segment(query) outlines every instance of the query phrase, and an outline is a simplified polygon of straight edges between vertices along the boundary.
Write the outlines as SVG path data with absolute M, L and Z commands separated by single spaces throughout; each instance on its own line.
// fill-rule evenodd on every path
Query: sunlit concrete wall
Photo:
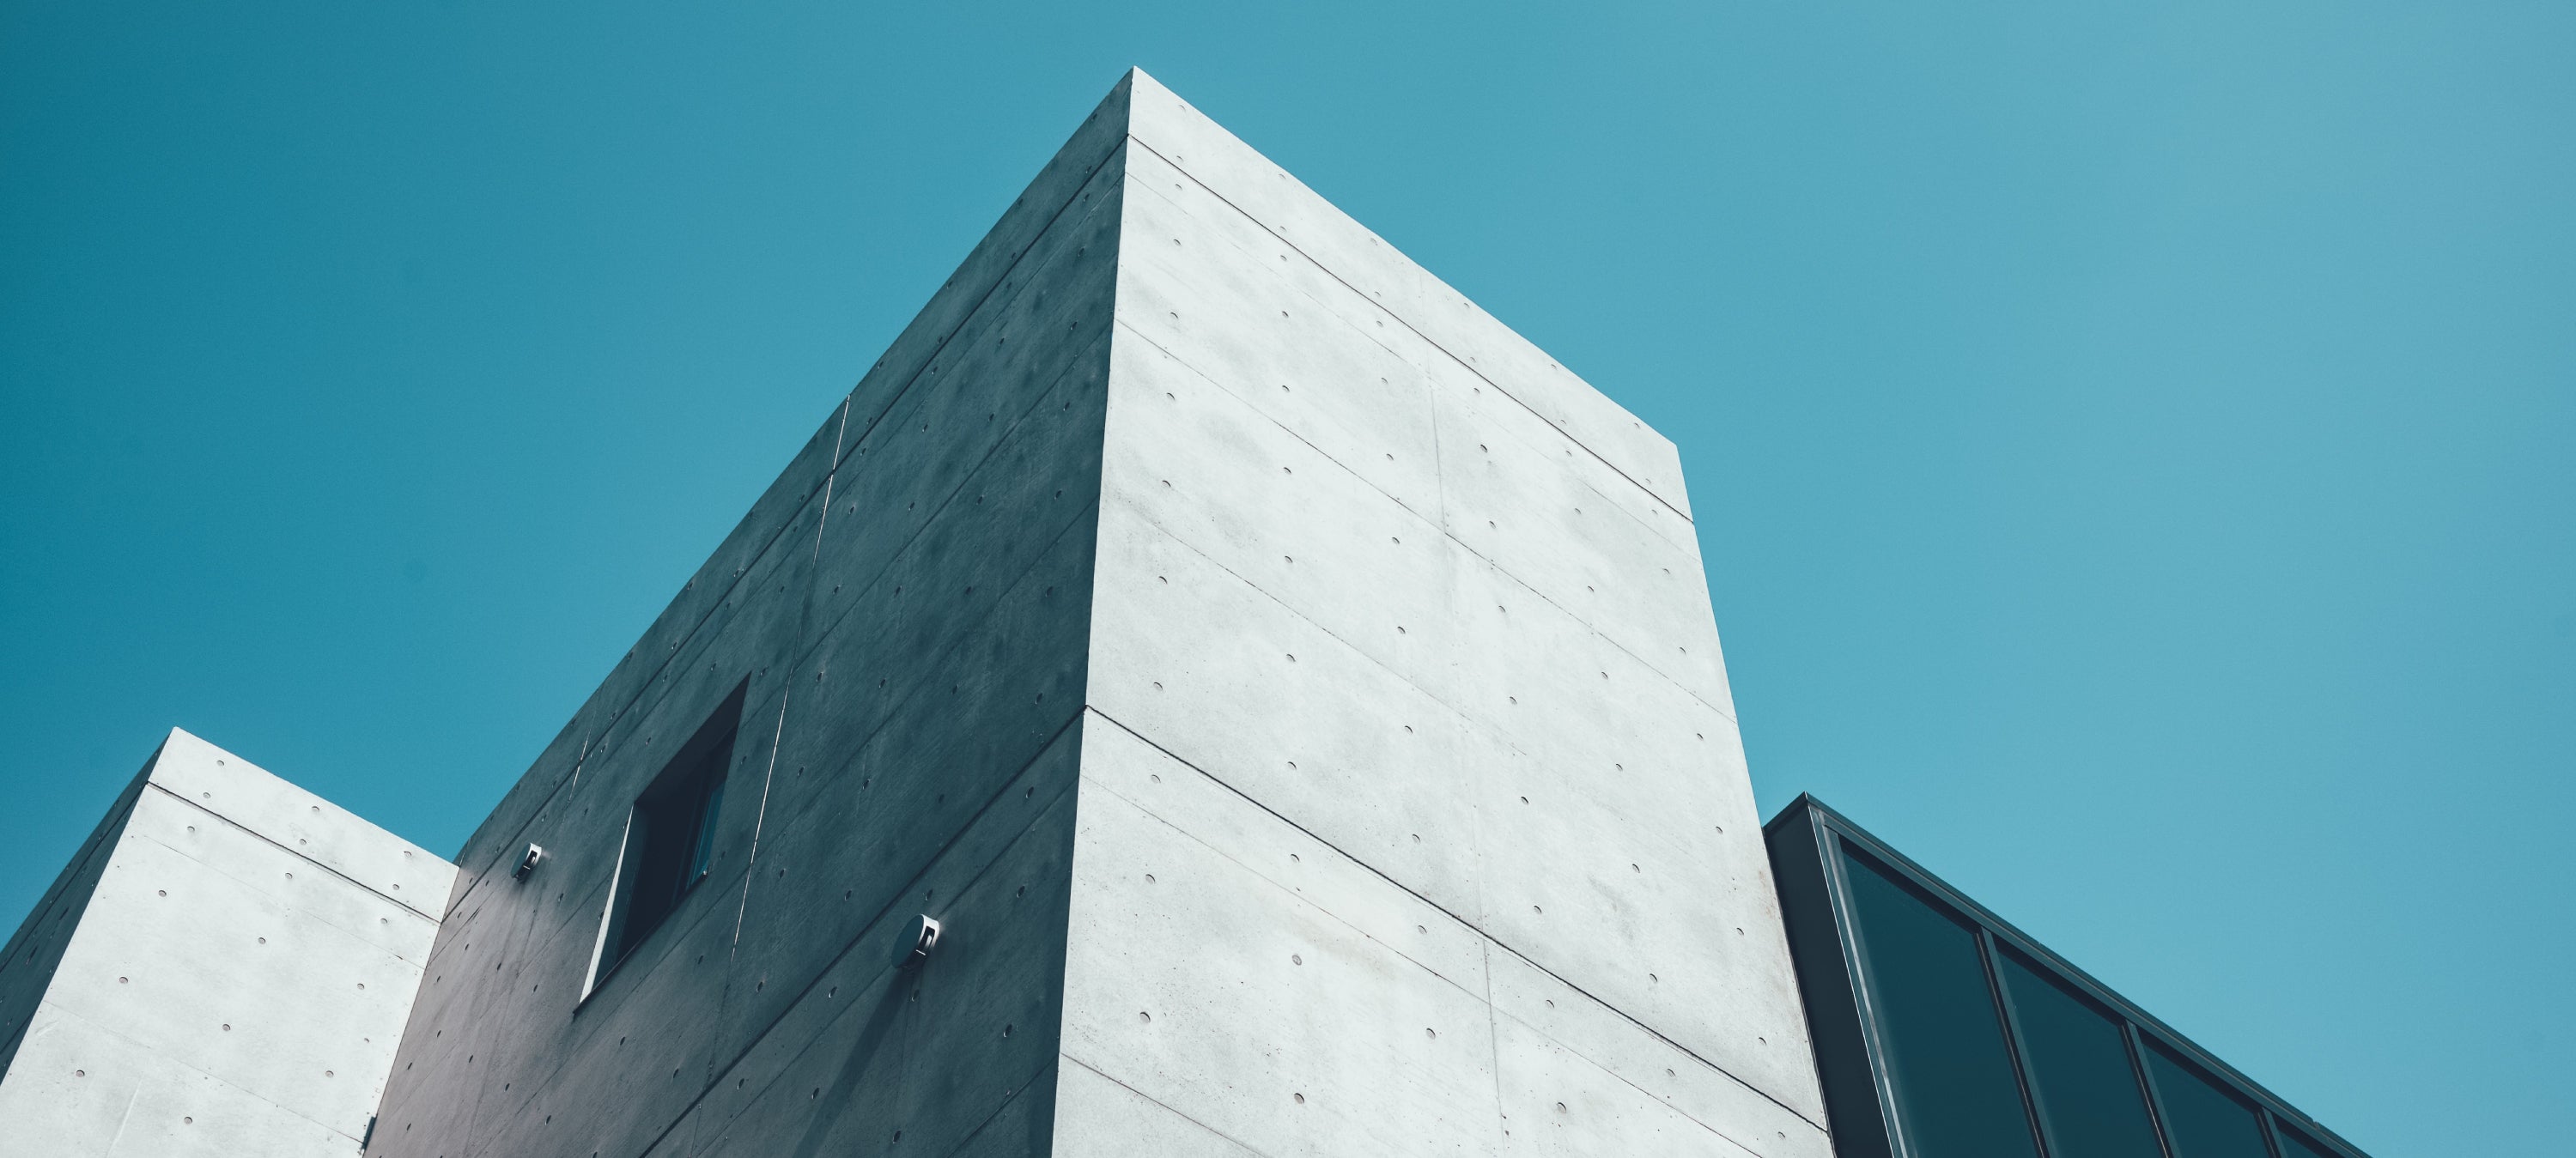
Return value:
M 1056 1152 L 1063 1154 L 1830 1154 L 1822 1109 L 1674 446 L 1159 85 L 1134 79 L 1081 779 Z
M 0 1154 L 63 1158 L 98 1155 L 343 1155 L 356 1151 L 382 1090 L 453 875 L 450 864 L 183 731 L 174 730 L 13 938 L 0 962 L 0 1065 Z

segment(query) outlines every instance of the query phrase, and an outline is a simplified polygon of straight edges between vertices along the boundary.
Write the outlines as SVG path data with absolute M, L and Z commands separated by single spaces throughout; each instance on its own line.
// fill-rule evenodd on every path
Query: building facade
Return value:
M 1812 797 L 1803 796 L 1765 825 L 1840 1158 L 2359 1158 L 2359 1150 Z
M 383 936 L 235 969 L 238 927 L 150 927 L 105 904 L 146 905 L 111 850 L 166 831 L 224 759 L 183 733 L 136 784 L 0 965 L 0 1014 L 43 1006 L 0 1085 L 0 1151 L 39 1113 L 80 1120 L 35 1154 L 363 1152 L 380 1158 L 807 1158 L 814 1155 L 1687 1155 L 1841 1158 L 2255 1158 L 2185 1129 L 2190 1093 L 2153 1093 L 2152 1150 L 2100 1148 L 2054 1118 L 2075 1096 L 2015 1070 L 1918 1077 L 1914 1043 L 1993 1038 L 1970 1006 L 1888 1030 L 1909 966 L 1846 966 L 1844 1007 L 1819 1002 L 1840 932 L 1892 937 L 1851 907 L 1850 874 L 1782 851 L 1791 828 L 1822 850 L 1864 846 L 1823 819 L 1760 828 L 1674 446 L 1140 71 L 1120 82 L 807 442 L 448 865 L 319 818 L 327 808 L 275 785 L 237 844 L 283 866 L 300 856 L 345 878 L 299 946 L 372 913 Z M 244 1087 L 294 1114 L 206 1129 L 142 1073 L 197 1057 L 208 1011 L 354 985 L 293 1036 L 246 1012 L 220 1027 L 272 1035 Z M 1931 902 L 1987 960 L 2027 960 L 2076 1007 L 2113 1018 L 2131 1056 L 2163 1056 L 2244 1108 L 2266 1146 L 2313 1129 L 2194 1050 L 1953 899 Z M 71 1016 L 185 1023 L 91 1074 L 112 1036 L 48 1027 Z M 157 1012 L 103 1011 L 129 979 L 169 987 Z M 2052 1042 L 2028 1013 L 2008 1027 L 2007 1061 Z M 98 1135 L 117 1096 L 157 1134 Z M 172 962 L 221 943 L 205 975 L 124 961 Z M 219 857 L 190 870 L 285 886 Z

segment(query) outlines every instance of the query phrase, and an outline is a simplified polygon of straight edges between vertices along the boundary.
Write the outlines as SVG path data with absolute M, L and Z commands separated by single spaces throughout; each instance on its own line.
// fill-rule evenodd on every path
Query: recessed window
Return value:
M 746 686 L 738 686 L 633 802 L 593 975 L 604 978 L 660 927 L 708 874 L 715 854 L 716 825 L 735 743 Z

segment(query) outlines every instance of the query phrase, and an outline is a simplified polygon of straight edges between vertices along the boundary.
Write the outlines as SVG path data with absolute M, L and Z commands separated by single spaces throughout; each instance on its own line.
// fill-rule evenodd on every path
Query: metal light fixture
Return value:
M 942 928 L 941 922 L 926 915 L 920 915 L 913 919 L 908 930 L 908 934 L 897 950 L 896 967 L 902 969 L 913 967 L 925 960 L 938 943 Z

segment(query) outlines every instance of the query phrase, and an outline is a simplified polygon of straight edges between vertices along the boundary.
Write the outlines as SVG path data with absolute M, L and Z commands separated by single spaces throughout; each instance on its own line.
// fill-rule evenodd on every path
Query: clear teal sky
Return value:
M 167 726 L 181 725 L 449 853 L 1120 71 L 1139 63 L 1680 443 L 1764 809 L 1813 791 L 2379 1155 L 2564 1155 L 2576 1068 L 2576 875 L 2563 848 L 2576 782 L 2576 8 L 2565 4 L 2206 3 L 1138 6 L 605 4 L 434 2 L 0 4 L 0 885 L 0 923 L 23 913 Z

